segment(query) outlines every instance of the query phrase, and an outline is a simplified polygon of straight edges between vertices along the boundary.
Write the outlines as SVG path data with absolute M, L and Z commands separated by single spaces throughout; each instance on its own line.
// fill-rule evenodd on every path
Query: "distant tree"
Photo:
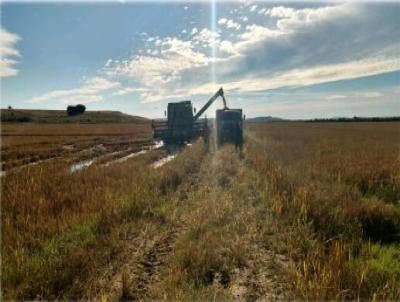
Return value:
M 67 108 L 67 112 L 68 116 L 73 116 L 77 115 L 77 111 L 75 106 L 68 106 Z
M 67 112 L 68 116 L 73 116 L 77 115 L 82 114 L 85 112 L 86 108 L 84 105 L 79 104 L 75 106 L 68 106 L 67 108 Z
M 83 114 L 85 112 L 86 108 L 84 105 L 80 104 L 79 103 L 76 107 L 77 110 L 79 114 Z
M 12 108 L 12 106 L 9 105 L 8 108 L 10 111 Z

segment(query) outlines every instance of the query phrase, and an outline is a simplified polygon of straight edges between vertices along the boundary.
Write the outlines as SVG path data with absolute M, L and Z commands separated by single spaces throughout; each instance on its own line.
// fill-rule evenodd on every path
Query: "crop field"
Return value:
M 290 122 L 246 124 L 244 149 L 241 155 L 230 145 L 216 149 L 212 141 L 207 153 L 201 139 L 176 151 L 169 150 L 151 139 L 150 124 L 144 123 L 59 124 L 2 123 L 1 230 L 1 278 L 3 299 L 187 300 L 258 299 L 382 299 L 400 300 L 400 122 L 370 123 L 310 123 Z
M 152 145 L 151 134 L 151 129 L 149 123 L 117 124 L 46 124 L 16 123 L 3 123 L 1 128 L 2 146 L 2 171 L 11 171 L 14 169 L 55 159 L 70 162 L 78 162 L 82 160 L 100 157 L 106 159 L 107 155 L 111 161 L 112 156 L 116 158 L 141 150 L 141 147 Z

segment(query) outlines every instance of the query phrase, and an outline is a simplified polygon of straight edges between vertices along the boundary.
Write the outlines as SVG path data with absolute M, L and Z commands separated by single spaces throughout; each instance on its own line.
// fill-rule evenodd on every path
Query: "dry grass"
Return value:
M 284 276 L 285 257 L 277 253 L 264 243 L 264 234 L 270 223 L 267 205 L 264 201 L 264 191 L 259 189 L 260 181 L 259 175 L 249 168 L 246 162 L 242 161 L 231 145 L 214 152 L 212 152 L 205 157 L 196 178 L 180 187 L 180 192 L 170 200 L 174 209 L 174 220 L 179 222 L 180 226 L 177 237 L 172 247 L 173 251 L 167 259 L 158 281 L 151 285 L 147 298 L 173 300 L 216 300 L 236 299 L 253 300 L 260 298 L 281 299 L 287 297 L 288 291 Z M 276 260 L 278 255 L 283 264 Z
M 49 298 L 64 297 L 76 298 L 83 296 L 87 289 L 83 283 L 78 281 L 88 277 L 92 268 L 109 260 L 118 249 L 113 237 L 125 221 L 153 219 L 164 221 L 163 214 L 158 209 L 163 195 L 176 188 L 186 175 L 196 169 L 196 161 L 201 158 L 202 150 L 201 146 L 196 146 L 172 166 L 150 172 L 149 164 L 159 157 L 157 151 L 120 164 L 115 164 L 107 168 L 95 166 L 73 174 L 66 174 L 62 163 L 37 166 L 28 168 L 22 173 L 12 173 L 6 176 L 2 184 L 2 262 L 8 264 L 2 268 L 2 281 L 4 297 L 21 299 L 43 297 Z
M 276 217 L 282 221 L 282 237 L 280 247 L 290 254 L 296 268 L 293 272 L 294 289 L 298 297 L 310 299 L 400 299 L 400 268 L 398 264 L 400 236 L 400 169 L 399 146 L 400 137 L 399 124 L 395 123 L 375 124 L 371 123 L 359 124 L 294 124 L 249 125 L 247 130 L 249 134 L 247 161 L 264 177 L 271 209 Z
M 205 155 L 201 141 L 186 149 L 172 161 L 158 169 L 153 169 L 150 164 L 166 154 L 160 150 L 105 167 L 96 165 L 72 174 L 65 173 L 69 163 L 65 161 L 54 161 L 21 169 L 2 178 L 2 296 L 7 299 L 160 299 L 177 300 L 200 299 L 209 300 L 234 298 L 252 300 L 259 298 L 336 299 L 400 299 L 399 233 L 400 229 L 400 209 L 397 203 L 400 198 L 399 126 L 395 123 L 320 124 L 280 123 L 248 125 L 243 159 L 229 146 Z M 136 146 L 124 136 L 101 142 L 109 151 L 118 150 L 125 154 Z M 99 141 L 76 142 L 80 159 L 94 155 L 83 151 Z M 98 151 L 105 161 L 115 156 Z
M 56 137 L 65 136 L 119 136 L 128 135 L 138 137 L 147 137 L 150 133 L 151 130 L 150 123 L 127 123 L 123 124 L 119 123 L 91 124 L 46 124 L 26 123 L 28 124 L 20 123 L 2 123 L 1 128 L 2 137 L 11 136 L 58 136 Z

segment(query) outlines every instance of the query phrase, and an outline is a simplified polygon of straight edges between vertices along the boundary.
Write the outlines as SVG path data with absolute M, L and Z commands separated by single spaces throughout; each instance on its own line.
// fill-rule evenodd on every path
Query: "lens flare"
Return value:
M 210 62 L 210 81 L 213 86 L 216 86 L 217 79 L 216 78 L 216 65 L 215 67 L 217 52 L 217 43 L 216 39 L 217 29 L 217 6 L 216 1 L 218 0 L 211 0 L 211 26 L 210 26 L 212 34 L 211 52 L 210 57 L 211 55 Z M 213 138 L 214 145 L 214 149 L 215 151 L 217 147 L 216 134 L 216 124 L 214 119 L 213 127 L 214 125 Z M 216 110 L 216 104 L 214 103 L 211 107 L 211 112 L 215 112 Z
M 211 82 L 212 84 L 216 84 L 216 77 L 215 66 L 216 54 L 217 48 L 216 50 L 217 44 L 216 37 L 217 31 L 216 26 L 217 20 L 217 11 L 216 0 L 211 0 L 211 30 L 212 34 L 211 55 L 211 70 L 210 68 L 211 76 Z

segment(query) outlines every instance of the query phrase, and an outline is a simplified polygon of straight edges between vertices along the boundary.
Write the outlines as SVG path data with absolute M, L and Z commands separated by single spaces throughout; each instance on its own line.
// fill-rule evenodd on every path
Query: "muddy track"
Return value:
M 173 248 L 173 244 L 176 238 L 176 231 L 171 231 L 161 238 L 148 246 L 145 250 L 141 258 L 138 260 L 134 269 L 134 274 L 130 277 L 133 279 L 129 282 L 133 285 L 124 291 L 123 290 L 120 300 L 133 300 L 150 299 L 149 290 L 151 285 L 157 283 L 160 278 L 160 272 L 168 256 Z
M 127 231 L 129 235 L 121 239 L 123 249 L 122 254 L 106 270 L 109 274 L 99 286 L 102 292 L 99 298 L 106 300 L 149 300 L 160 297 L 160 287 L 165 286 L 167 271 L 173 260 L 172 256 L 179 244 L 185 239 L 192 220 L 186 218 L 197 218 L 196 207 L 202 207 L 201 203 L 196 203 L 199 196 L 203 196 L 201 188 L 213 181 L 209 176 L 207 161 L 202 161 L 206 168 L 202 172 L 189 175 L 167 202 L 172 203 L 171 207 L 178 207 L 177 216 L 169 217 L 170 223 L 151 227 L 148 229 L 139 231 L 132 227 Z M 216 271 L 209 286 L 224 292 L 225 296 L 229 298 L 249 301 L 264 300 L 278 300 L 286 298 L 287 286 L 283 277 L 288 262 L 285 256 L 278 254 L 264 244 L 259 235 L 255 234 L 249 237 L 249 246 L 245 263 L 229 271 Z M 257 197 L 257 191 L 249 191 L 249 200 L 247 204 L 251 204 L 251 198 Z M 221 232 L 227 231 L 222 225 Z
M 268 300 L 283 300 L 288 298 L 284 295 L 287 290 L 285 284 L 282 279 L 283 270 L 287 267 L 288 260 L 284 255 L 276 254 L 269 250 L 254 244 L 252 248 L 252 253 L 246 266 L 240 269 L 236 269 L 232 277 L 230 288 L 233 299 L 245 300 L 247 301 Z
M 98 282 L 97 287 L 101 293 L 96 297 L 96 300 L 116 301 L 149 299 L 149 287 L 158 280 L 159 273 L 165 261 L 172 249 L 173 243 L 177 233 L 172 229 L 166 233 L 152 236 L 146 232 L 138 232 L 133 229 L 130 229 L 126 238 L 120 238 L 123 243 L 123 251 L 114 262 L 109 264 L 109 266 L 104 268 L 105 274 L 99 278 L 100 282 Z
M 185 225 L 181 218 L 174 217 L 177 219 L 171 218 L 170 222 L 166 224 L 149 227 L 143 230 L 138 230 L 135 225 L 129 226 L 120 240 L 122 248 L 121 254 L 107 267 L 103 269 L 104 273 L 97 285 L 97 294 L 95 300 L 112 301 L 141 300 L 152 300 L 152 288 L 157 286 L 161 280 L 163 270 L 167 262 L 174 250 L 175 242 L 185 230 Z M 172 199 L 177 199 L 181 202 L 186 202 L 188 186 L 194 188 L 198 178 L 198 173 L 187 175 L 186 180 L 177 189 L 173 196 L 169 198 L 168 202 L 172 202 Z

